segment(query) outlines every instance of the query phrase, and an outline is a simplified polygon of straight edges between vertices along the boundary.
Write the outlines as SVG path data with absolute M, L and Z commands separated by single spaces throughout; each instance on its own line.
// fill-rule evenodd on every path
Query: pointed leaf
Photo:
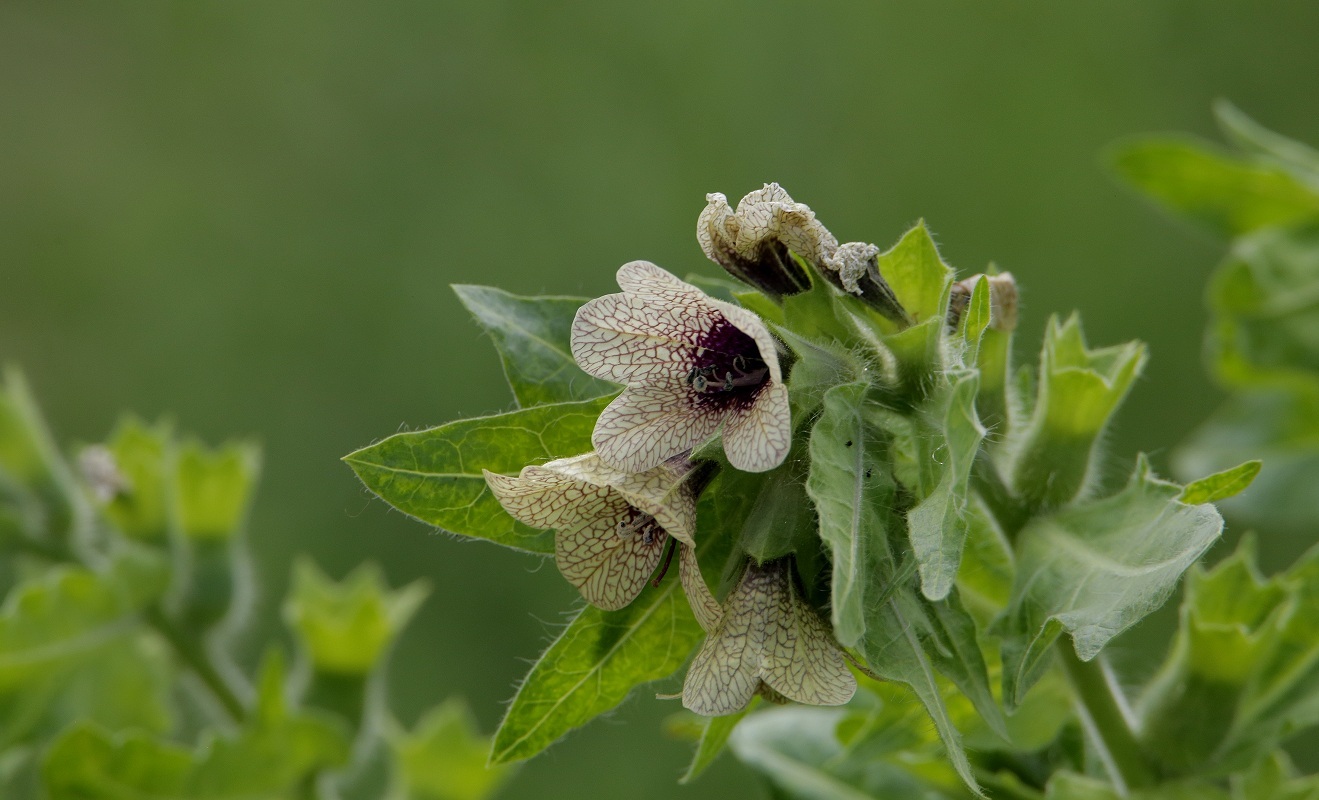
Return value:
M 1319 188 L 1319 152 L 1305 144 L 1272 131 L 1259 124 L 1226 99 L 1219 99 L 1214 104 L 1214 113 L 1222 129 L 1235 144 L 1247 151 L 1274 159 L 1278 165 L 1290 172 L 1301 182 L 1313 189 Z
M 1034 518 L 1017 536 L 1017 572 L 1011 602 L 1002 620 L 1005 702 L 1015 706 L 1049 663 L 1049 647 L 1062 631 L 1070 632 L 1078 658 L 1088 661 L 1109 641 L 1164 603 L 1187 568 L 1220 536 L 1224 522 L 1213 505 L 1187 505 L 1177 500 L 1182 487 L 1153 477 L 1142 456 L 1126 488 L 1112 496 Z
M 1258 474 L 1263 463 L 1259 460 L 1252 460 L 1193 482 L 1185 487 L 1178 500 L 1188 505 L 1195 505 L 1203 503 L 1213 503 L 1235 496 L 1248 488 Z
M 909 536 L 920 568 L 923 594 L 931 600 L 940 600 L 949 594 L 958 570 L 968 529 L 966 510 L 970 473 L 985 432 L 976 414 L 974 403 L 978 389 L 978 377 L 974 370 L 951 376 L 952 380 L 934 400 L 941 412 L 937 420 L 939 427 L 931 458 L 941 469 L 942 474 L 934 490 L 908 513 Z
M 696 751 L 686 772 L 679 781 L 680 785 L 690 783 L 700 776 L 715 760 L 723 751 L 730 736 L 739 723 L 759 702 L 758 696 L 743 710 L 729 715 L 701 718 L 702 722 L 701 732 Z
M 886 548 L 883 509 L 892 507 L 896 487 L 882 458 L 885 448 L 881 432 L 866 422 L 862 410 L 868 385 L 848 384 L 830 389 L 824 396 L 824 410 L 810 434 L 810 472 L 805 486 L 819 517 L 819 533 L 832 558 L 831 613 L 835 634 L 844 646 L 855 646 L 864 634 L 868 595 L 876 595 L 885 588 L 874 584 L 871 548 Z
M 523 466 L 591 451 L 591 435 L 596 419 L 610 398 L 541 406 L 494 416 L 458 421 L 427 430 L 397 434 L 343 458 L 369 489 L 404 513 L 459 535 L 485 539 L 508 547 L 546 554 L 554 552 L 553 533 L 530 528 L 509 517 L 487 486 L 481 470 L 516 475 Z
M 921 221 L 903 235 L 894 247 L 878 256 L 879 271 L 915 324 L 937 318 L 942 322 L 946 313 L 947 290 L 952 281 L 953 271 L 943 261 L 925 223 Z
M 519 405 L 524 408 L 538 405 L 585 400 L 615 393 L 619 387 L 583 373 L 573 359 L 569 345 L 571 325 L 578 309 L 587 299 L 568 297 L 520 297 L 496 288 L 476 285 L 453 285 L 453 289 L 462 303 L 494 340 L 506 377 Z

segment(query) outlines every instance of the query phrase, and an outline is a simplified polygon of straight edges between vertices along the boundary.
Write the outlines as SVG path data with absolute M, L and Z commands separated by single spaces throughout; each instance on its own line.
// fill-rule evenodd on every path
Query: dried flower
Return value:
M 650 262 L 638 261 L 623 265 L 616 276 L 622 292 L 591 300 L 577 312 L 571 338 L 572 353 L 582 369 L 595 377 L 626 384 L 627 388 L 601 413 L 592 440 L 601 459 L 612 467 L 629 472 L 647 470 L 713 436 L 723 426 L 723 447 L 732 465 L 750 472 L 766 471 L 781 463 L 789 448 L 790 422 L 788 395 L 782 380 L 774 339 L 758 316 L 747 310 L 713 299 Z
M 725 601 L 723 612 L 688 671 L 682 694 L 683 706 L 699 714 L 713 716 L 734 713 L 743 709 L 757 693 L 775 702 L 787 700 L 816 705 L 842 705 L 852 698 L 857 686 L 827 623 L 799 596 L 794 583 L 791 557 L 758 565 L 750 561 L 740 581 Z
M 736 277 L 776 299 L 810 289 L 810 278 L 801 267 L 793 261 L 789 251 L 817 264 L 838 246 L 837 240 L 815 217 L 809 207 L 796 202 L 776 183 L 771 183 L 743 197 L 734 212 L 723 193 L 707 194 L 707 206 L 698 218 L 697 238 L 706 256 Z

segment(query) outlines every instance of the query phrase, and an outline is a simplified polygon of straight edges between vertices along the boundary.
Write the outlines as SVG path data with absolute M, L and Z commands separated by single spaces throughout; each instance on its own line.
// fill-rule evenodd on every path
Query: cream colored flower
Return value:
M 698 218 L 697 238 L 706 256 L 738 278 L 776 299 L 810 289 L 810 279 L 789 254 L 789 249 L 817 265 L 838 246 L 837 240 L 815 217 L 808 206 L 795 202 L 776 182 L 744 196 L 734 212 L 723 193 L 707 194 L 707 206 Z
M 516 478 L 484 471 L 487 484 L 508 513 L 530 527 L 555 531 L 555 560 L 560 571 L 588 602 L 606 610 L 622 608 L 636 598 L 659 565 L 670 536 L 689 550 L 693 544 L 696 519 L 696 490 L 692 465 L 684 459 L 677 459 L 640 473 L 626 473 L 607 466 L 594 452 L 524 468 Z
M 683 706 L 699 714 L 712 717 L 741 711 L 757 693 L 775 702 L 787 700 L 816 705 L 841 705 L 849 701 L 858 687 L 826 622 L 797 594 L 790 557 L 758 565 L 750 561 L 741 579 L 725 601 L 722 614 L 689 669 L 682 692 Z
M 788 450 L 791 431 L 788 396 L 782 377 L 774 339 L 758 316 L 748 310 L 713 299 L 650 262 L 638 261 L 622 266 L 616 276 L 622 292 L 589 301 L 578 311 L 572 327 L 571 348 L 578 365 L 591 375 L 628 386 L 599 416 L 592 439 L 600 458 L 614 468 L 631 472 L 648 470 L 712 437 L 722 426 L 724 451 L 736 468 L 757 473 L 780 465 Z

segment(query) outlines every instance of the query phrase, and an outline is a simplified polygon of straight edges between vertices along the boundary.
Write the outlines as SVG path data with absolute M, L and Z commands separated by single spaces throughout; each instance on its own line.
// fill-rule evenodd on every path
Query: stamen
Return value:
M 677 544 L 676 540 L 670 538 L 666 556 L 659 573 L 652 581 L 652 586 L 658 588 L 661 584 L 662 580 L 666 574 L 672 560 Z

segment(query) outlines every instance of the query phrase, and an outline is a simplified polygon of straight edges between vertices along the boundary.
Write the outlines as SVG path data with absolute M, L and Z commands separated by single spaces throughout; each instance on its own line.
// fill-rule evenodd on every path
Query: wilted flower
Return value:
M 589 301 L 578 311 L 572 327 L 571 346 L 574 357 L 583 370 L 595 377 L 626 384 L 627 388 L 599 416 L 592 439 L 600 458 L 612 467 L 631 472 L 648 470 L 714 435 L 723 425 L 723 446 L 730 462 L 739 469 L 758 473 L 779 465 L 788 451 L 791 432 L 788 395 L 782 380 L 774 339 L 758 316 L 747 310 L 713 299 L 650 262 L 638 261 L 624 265 L 616 275 L 622 292 Z
M 504 508 L 518 520 L 537 529 L 556 530 L 555 551 L 557 567 L 591 604 L 607 610 L 622 608 L 635 599 L 659 565 L 670 535 L 688 549 L 694 544 L 697 490 L 692 465 L 682 457 L 640 473 L 626 473 L 607 466 L 594 452 L 578 456 L 525 467 L 517 478 L 484 471 L 487 483 Z
M 818 264 L 839 245 L 837 240 L 815 217 L 808 206 L 796 202 L 776 183 L 768 183 L 761 189 L 747 194 L 733 211 L 722 193 L 706 194 L 707 206 L 698 218 L 697 238 L 706 256 L 736 277 L 776 299 L 810 289 L 811 282 L 804 270 L 792 260 L 789 249 L 803 258 Z
M 849 701 L 858 687 L 826 622 L 797 594 L 790 557 L 758 565 L 750 561 L 741 579 L 725 601 L 723 612 L 689 669 L 682 693 L 683 706 L 703 716 L 717 716 L 741 711 L 757 693 L 776 702 L 787 700 L 816 705 L 841 705 Z
M 808 206 L 793 201 L 786 191 L 775 182 L 744 196 L 734 212 L 721 192 L 708 194 L 706 207 L 698 219 L 697 238 L 705 254 L 736 277 L 776 299 L 808 290 L 811 284 L 808 274 L 793 259 L 789 251 L 814 264 L 831 283 L 849 293 L 858 296 L 887 317 L 903 323 L 910 321 L 877 268 L 878 248 L 871 244 L 856 242 L 839 245 L 838 240 L 819 221 Z
M 1016 328 L 1018 320 L 1018 292 L 1014 277 L 1009 271 L 994 275 L 973 275 L 952 285 L 948 310 L 948 325 L 953 328 L 957 326 L 966 307 L 977 282 L 982 279 L 987 280 L 990 294 L 990 328 L 1003 331 L 1011 331 Z

